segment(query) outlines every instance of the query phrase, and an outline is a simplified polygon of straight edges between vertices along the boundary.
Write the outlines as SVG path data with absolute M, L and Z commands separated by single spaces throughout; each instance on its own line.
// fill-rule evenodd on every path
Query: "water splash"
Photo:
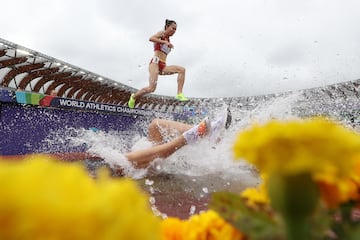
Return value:
M 296 93 L 283 96 L 277 96 L 247 109 L 234 107 L 234 103 L 231 108 L 233 123 L 225 133 L 220 143 L 214 144 L 205 138 L 196 144 L 184 146 L 166 159 L 157 159 L 146 169 L 137 169 L 126 159 L 125 154 L 129 151 L 151 148 L 152 144 L 144 136 L 133 131 L 115 131 L 105 132 L 100 130 L 82 129 L 65 129 L 61 132 L 55 133 L 50 139 L 55 139 L 63 144 L 86 147 L 88 152 L 102 157 L 110 167 L 122 167 L 127 176 L 138 180 L 140 186 L 150 194 L 149 201 L 155 214 L 166 218 L 166 212 L 170 212 L 181 207 L 189 216 L 207 208 L 207 203 L 212 192 L 219 191 L 225 191 L 240 192 L 247 187 L 256 186 L 259 182 L 258 173 L 254 168 L 244 161 L 234 161 L 232 150 L 233 144 L 239 133 L 255 122 L 261 124 L 273 119 L 287 119 L 302 118 L 305 114 L 303 109 L 307 109 L 312 102 L 301 93 Z M 210 118 L 215 116 L 228 107 L 226 101 L 220 101 L 211 109 Z M 48 145 L 53 145 L 49 139 Z
M 253 179 L 254 169 L 243 161 L 234 161 L 232 154 L 232 145 L 238 133 L 243 129 L 250 125 L 254 122 L 263 123 L 273 118 L 282 119 L 294 118 L 299 116 L 294 115 L 293 108 L 298 101 L 302 99 L 302 95 L 296 94 L 279 97 L 258 106 L 251 110 L 245 112 L 235 108 L 231 109 L 232 113 L 233 123 L 225 133 L 221 142 L 214 144 L 205 138 L 195 145 L 187 145 L 177 151 L 166 159 L 158 159 L 154 161 L 148 169 L 137 169 L 128 161 L 124 155 L 129 151 L 151 148 L 152 144 L 144 136 L 133 131 L 111 131 L 107 132 L 96 129 L 79 129 L 69 128 L 58 130 L 49 134 L 48 138 L 43 143 L 44 148 L 40 151 L 51 148 L 55 152 L 60 150 L 60 148 L 81 148 L 92 154 L 100 156 L 111 167 L 122 168 L 126 176 L 137 179 L 145 177 L 150 174 L 174 174 L 195 177 L 211 176 L 215 175 L 222 178 L 226 181 L 230 179 L 240 179 L 246 182 L 246 178 Z M 225 101 L 219 100 L 208 115 L 213 118 L 228 107 Z

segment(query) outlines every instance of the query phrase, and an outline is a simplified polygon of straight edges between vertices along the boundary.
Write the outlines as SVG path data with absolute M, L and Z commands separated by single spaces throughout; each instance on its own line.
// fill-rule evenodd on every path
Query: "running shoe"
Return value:
M 185 97 L 183 93 L 180 93 L 176 95 L 175 98 L 176 99 L 179 101 L 188 101 L 189 99 Z
M 133 94 L 132 93 L 128 102 L 129 109 L 130 108 L 134 108 L 135 104 L 135 100 L 133 96 L 135 95 Z
M 203 120 L 197 125 L 187 131 L 184 132 L 183 135 L 185 139 L 187 144 L 192 144 L 196 142 L 201 138 L 209 133 L 211 127 L 209 118 L 207 117 Z
M 220 141 L 225 130 L 229 128 L 231 124 L 232 119 L 230 110 L 228 108 L 226 111 L 222 111 L 215 119 L 216 120 L 211 121 L 211 127 L 208 135 L 211 142 L 216 143 Z
M 212 120 L 210 125 L 211 125 L 209 133 L 209 138 L 211 142 L 215 143 L 219 142 L 224 131 L 225 131 L 226 115 L 225 116 L 221 116 L 217 117 L 213 122 Z

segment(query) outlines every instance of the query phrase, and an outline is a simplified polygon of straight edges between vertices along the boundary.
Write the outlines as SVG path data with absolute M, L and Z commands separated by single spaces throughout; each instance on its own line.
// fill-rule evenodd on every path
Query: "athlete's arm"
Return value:
M 149 38 L 149 41 L 156 43 L 166 44 L 170 47 L 171 47 L 169 42 L 165 40 L 163 40 L 161 39 L 164 33 L 164 31 L 159 31 L 159 32 Z

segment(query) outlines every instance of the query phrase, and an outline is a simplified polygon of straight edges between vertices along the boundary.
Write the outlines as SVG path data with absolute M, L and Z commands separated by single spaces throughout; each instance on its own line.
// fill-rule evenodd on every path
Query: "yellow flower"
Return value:
M 242 234 L 231 225 L 224 220 L 214 211 L 209 210 L 198 215 L 193 215 L 187 220 L 182 221 L 178 219 L 174 218 L 169 218 L 164 220 L 162 224 L 162 232 L 163 240 L 240 240 L 245 238 Z
M 243 191 L 241 193 L 241 197 L 245 199 L 248 206 L 255 209 L 258 209 L 259 207 L 268 206 L 270 202 L 267 192 L 265 181 L 263 180 L 259 187 L 255 188 L 256 187 L 247 188 Z
M 192 240 L 228 240 L 243 239 L 243 235 L 228 223 L 224 220 L 214 211 L 209 210 L 198 215 L 193 215 L 187 222 L 185 226 L 184 233 L 185 239 Z
M 293 175 L 307 172 L 314 173 L 330 173 L 336 175 L 346 175 L 353 164 L 351 160 L 354 154 L 360 153 L 360 136 L 353 131 L 331 121 L 325 119 L 317 118 L 318 119 L 287 121 L 279 121 L 273 120 L 262 126 L 257 125 L 241 133 L 235 143 L 234 148 L 235 157 L 244 159 L 255 165 L 262 172 L 269 174 Z
M 146 196 L 133 181 L 126 179 L 113 179 L 103 176 L 97 180 L 92 179 L 81 165 L 56 162 L 41 156 L 36 156 L 34 160 L 28 160 L 16 162 L 0 162 L 0 239 L 150 239 L 160 239 L 160 220 L 155 217 L 150 208 Z
M 352 174 L 351 172 L 350 178 L 358 187 L 359 189 L 360 187 L 360 154 L 354 157 L 355 164 L 353 169 L 352 170 Z

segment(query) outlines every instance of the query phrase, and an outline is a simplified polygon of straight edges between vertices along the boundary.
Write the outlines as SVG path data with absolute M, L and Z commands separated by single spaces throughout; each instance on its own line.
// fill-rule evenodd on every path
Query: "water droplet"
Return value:
M 197 206 L 192 205 L 190 208 L 189 215 L 193 215 L 195 213 L 196 207 Z

